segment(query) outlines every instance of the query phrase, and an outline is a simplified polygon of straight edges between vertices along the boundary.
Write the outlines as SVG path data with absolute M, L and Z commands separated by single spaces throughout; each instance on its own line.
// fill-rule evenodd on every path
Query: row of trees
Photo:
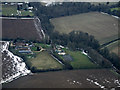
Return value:
M 73 31 L 68 34 L 60 34 L 59 32 L 55 31 L 54 31 L 50 37 L 51 37 L 52 43 L 54 43 L 66 46 L 73 50 L 86 48 L 87 47 L 92 47 L 92 48 L 97 50 L 100 46 L 98 41 L 93 37 L 95 36 L 90 35 L 87 33 L 86 33 L 79 31 Z
M 118 3 L 110 6 L 108 1 L 106 4 L 100 4 L 96 5 L 89 3 L 79 2 L 72 2 L 66 3 L 66 2 L 62 4 L 52 5 L 47 7 L 43 6 L 39 3 L 31 3 L 32 6 L 34 6 L 34 11 L 35 15 L 39 17 L 41 21 L 42 25 L 42 27 L 45 31 L 50 37 L 50 43 L 59 44 L 67 46 L 71 49 L 73 50 L 80 49 L 85 49 L 90 47 L 93 49 L 88 49 L 89 51 L 89 53 L 93 60 L 95 60 L 101 65 L 105 67 L 110 67 L 110 66 L 109 62 L 107 65 L 107 58 L 111 63 L 112 61 L 113 65 L 119 69 L 120 69 L 120 64 L 119 57 L 115 54 L 109 52 L 106 48 L 101 50 L 99 48 L 100 46 L 98 41 L 94 39 L 94 37 L 85 33 L 77 31 L 74 31 L 68 34 L 60 34 L 57 32 L 53 31 L 54 27 L 50 22 L 49 19 L 63 16 L 67 16 L 76 14 L 85 13 L 93 11 L 103 12 L 118 16 L 120 17 L 120 15 L 119 10 L 115 10 L 111 11 L 111 8 L 120 7 L 120 2 L 118 2 Z M 96 54 L 96 51 L 94 51 L 94 49 L 96 50 L 101 54 Z M 100 58 L 97 58 L 98 57 Z
M 95 5 L 88 2 L 64 2 L 63 4 L 59 4 L 48 6 L 49 7 L 44 6 L 40 3 L 33 2 L 29 4 L 34 7 L 34 14 L 40 18 L 42 24 L 42 28 L 46 31 L 46 33 L 50 34 L 53 30 L 54 27 L 51 24 L 49 20 L 49 19 L 63 16 L 75 15 L 76 14 L 85 13 L 95 11 L 101 12 L 105 12 L 110 14 L 115 15 L 120 17 L 120 15 L 119 10 L 115 10 L 111 11 L 111 8 L 120 7 L 120 2 L 116 4 L 111 5 L 110 6 L 108 2 L 105 4 L 101 4 Z
M 48 16 L 50 18 L 54 18 L 63 16 L 67 16 L 81 13 L 92 12 L 90 11 L 108 12 L 108 11 L 112 13 L 111 8 L 119 7 L 120 6 L 120 2 L 116 4 L 110 5 L 108 4 L 110 3 L 102 4 L 95 5 L 88 2 L 65 2 L 61 4 L 52 5 L 47 7 L 43 6 L 39 3 L 32 3 L 33 7 L 34 5 L 36 9 L 37 7 L 37 12 L 35 13 L 40 14 L 44 14 Z
M 99 50 L 99 53 L 104 57 L 110 61 L 113 65 L 114 66 L 118 69 L 120 70 L 120 57 L 114 53 L 110 53 L 108 49 L 106 47 L 103 49 Z
M 68 34 L 61 34 L 57 32 L 53 32 L 52 36 L 51 37 L 52 43 L 54 44 L 58 44 L 66 46 L 70 49 L 73 50 L 78 50 L 83 49 L 88 51 L 88 53 L 92 60 L 98 64 L 103 67 L 108 68 L 112 67 L 112 64 L 118 69 L 120 70 L 120 60 L 119 60 L 120 58 L 114 53 L 110 53 L 108 49 L 107 48 L 101 49 L 100 50 L 100 45 L 98 41 L 94 38 L 94 36 L 87 34 L 89 33 L 84 33 L 80 31 L 73 31 Z
M 72 70 L 73 68 L 69 61 L 66 61 L 59 57 L 59 55 L 54 52 L 54 49 L 53 52 L 51 52 L 52 55 L 64 64 L 63 67 L 63 69 L 68 70 Z
M 92 61 L 97 64 L 105 68 L 111 68 L 112 66 L 111 62 L 104 57 L 97 51 L 93 49 L 90 47 L 84 49 L 87 50 L 88 54 L 91 58 L 91 62 Z
M 120 71 L 120 64 L 119 57 L 116 55 L 112 53 L 109 53 L 109 52 L 106 48 L 101 50 L 99 48 L 100 46 L 98 41 L 94 39 L 94 37 L 90 35 L 87 34 L 89 33 L 85 33 L 78 31 L 74 31 L 68 34 L 61 34 L 58 32 L 53 31 L 54 27 L 50 22 L 49 19 L 63 16 L 67 16 L 76 14 L 85 13 L 93 11 L 104 12 L 114 15 L 119 16 L 120 18 L 120 15 L 119 10 L 115 10 L 111 11 L 111 8 L 119 7 L 120 6 L 120 2 L 116 4 L 110 6 L 108 1 L 106 4 L 93 5 L 95 4 L 80 2 L 79 3 L 73 2 L 69 3 L 65 3 L 61 4 L 53 5 L 46 7 L 42 5 L 39 3 L 30 3 L 34 8 L 34 14 L 40 18 L 42 25 L 43 30 L 45 30 L 45 33 L 49 35 L 47 36 L 51 36 L 50 37 L 49 43 L 58 44 L 60 44 L 68 47 L 73 50 L 77 50 L 82 48 L 83 49 L 90 48 L 92 49 L 88 49 L 90 57 L 92 57 L 92 61 L 93 60 L 101 65 L 101 66 L 106 67 L 111 67 L 111 64 L 108 62 L 112 62 L 114 66 L 118 68 Z M 37 69 L 33 68 L 31 68 L 35 71 Z M 110 61 L 107 61 L 108 58 L 108 60 Z

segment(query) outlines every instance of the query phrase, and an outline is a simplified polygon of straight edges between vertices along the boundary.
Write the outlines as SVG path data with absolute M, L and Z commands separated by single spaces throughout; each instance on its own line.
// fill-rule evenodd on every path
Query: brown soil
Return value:
M 4 40 L 4 38 L 7 39 L 13 39 L 20 38 L 30 40 L 40 40 L 39 36 L 36 29 L 34 25 L 33 19 L 2 19 L 2 36 Z
M 88 78 L 94 81 L 95 82 L 96 80 L 99 84 L 104 86 L 108 88 L 120 86 L 118 84 L 113 81 L 118 80 L 119 80 L 120 83 L 120 77 L 117 76 L 110 71 L 111 70 L 105 69 L 87 69 L 85 70 L 73 70 L 67 71 L 69 70 L 64 71 L 48 72 L 36 74 L 31 75 L 19 78 L 20 79 L 14 80 L 14 81 L 3 85 L 3 87 L 8 88 L 100 88 L 100 87 L 91 82 L 86 80 Z M 107 82 L 108 81 L 110 82 Z

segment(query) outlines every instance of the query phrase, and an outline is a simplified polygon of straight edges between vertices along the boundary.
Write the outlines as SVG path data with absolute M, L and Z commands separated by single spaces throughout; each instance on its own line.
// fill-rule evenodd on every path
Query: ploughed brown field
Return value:
M 25 76 L 11 82 L 6 84 L 3 84 L 3 88 L 99 88 L 103 86 L 105 87 L 103 88 L 111 88 L 120 87 L 120 77 L 115 74 L 108 69 L 85 69 L 83 70 L 73 70 L 67 71 L 69 70 L 64 71 L 48 72 L 42 73 L 38 73 L 31 75 Z
M 20 38 L 28 40 L 39 40 L 40 39 L 36 29 L 34 25 L 34 21 L 33 20 L 35 19 L 2 19 L 2 38 L 5 39 L 13 39 Z

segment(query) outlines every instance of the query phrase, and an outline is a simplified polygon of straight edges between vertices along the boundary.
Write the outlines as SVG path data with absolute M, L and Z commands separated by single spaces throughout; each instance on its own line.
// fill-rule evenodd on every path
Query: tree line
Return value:
M 50 37 L 52 37 L 50 39 L 52 44 L 53 43 L 54 43 L 69 47 L 72 51 L 73 50 L 80 49 L 78 50 L 83 49 L 87 47 L 92 47 L 92 48 L 97 50 L 100 46 L 98 41 L 93 37 L 95 36 L 90 35 L 87 33 L 86 33 L 79 31 L 73 31 L 68 34 L 60 34 L 59 32 L 55 31 L 54 31 Z
M 109 52 L 108 48 L 105 47 L 104 49 L 100 49 L 99 52 L 102 56 L 109 60 L 113 65 L 114 66 L 118 69 L 120 70 L 120 57 L 114 53 L 110 53 L 110 50 Z
M 120 13 L 119 13 L 120 11 L 119 10 L 115 10 L 111 11 L 111 8 L 120 7 L 120 2 L 116 3 L 118 4 L 109 5 L 109 2 L 108 2 L 105 4 L 101 4 L 95 5 L 88 2 L 64 2 L 61 4 L 57 4 L 49 6 L 45 7 L 47 6 L 44 6 L 40 3 L 33 2 L 29 4 L 34 7 L 34 14 L 40 18 L 42 25 L 43 30 L 45 30 L 45 32 L 49 34 L 52 33 L 54 26 L 50 23 L 49 19 L 60 17 L 64 16 L 68 16 L 77 14 L 91 12 L 95 11 L 109 13 L 107 14 L 115 15 L 119 17 L 120 17 Z
M 54 27 L 50 22 L 49 19 L 63 16 L 67 16 L 77 14 L 89 12 L 94 11 L 104 12 L 109 13 L 114 15 L 113 12 L 115 12 L 114 13 L 118 11 L 115 11 L 111 12 L 110 9 L 111 8 L 118 7 L 119 3 L 114 5 L 108 5 L 108 3 L 104 4 L 100 4 L 96 6 L 96 5 L 89 3 L 80 2 L 78 3 L 73 2 L 69 3 L 64 3 L 61 5 L 59 5 L 59 4 L 47 7 L 44 6 L 39 3 L 32 3 L 34 2 L 30 3 L 34 8 L 34 14 L 40 18 L 43 30 L 45 30 L 45 33 L 50 37 L 48 41 L 48 39 L 46 39 L 46 43 L 53 44 L 61 44 L 61 45 L 69 47 L 69 49 L 74 50 L 78 50 L 83 49 L 90 48 L 92 49 L 87 49 L 89 52 L 90 57 L 99 64 L 104 67 L 110 67 L 110 65 L 108 61 L 106 60 L 109 60 L 116 68 L 120 70 L 120 63 L 119 58 L 116 54 L 112 53 L 109 52 L 107 48 L 105 48 L 101 50 L 99 49 L 100 45 L 98 41 L 94 38 L 94 36 L 87 34 L 89 33 L 84 33 L 80 31 L 73 31 L 68 34 L 60 34 L 59 32 L 55 31 L 53 31 Z M 23 57 L 27 64 L 28 64 L 27 66 L 32 69 L 33 73 L 34 71 L 36 72 L 38 71 L 35 67 L 31 68 L 30 65 L 31 67 L 30 62 L 29 64 L 24 56 L 20 56 Z M 117 13 L 116 14 L 119 16 L 119 14 Z M 39 72 L 41 72 L 40 70 Z
M 61 34 L 55 31 L 55 33 L 54 31 L 51 37 L 51 41 L 52 39 L 51 43 L 55 44 L 59 44 L 67 47 L 72 50 L 79 50 L 83 49 L 87 51 L 88 51 L 88 55 L 90 56 L 92 60 L 101 66 L 106 68 L 110 68 L 114 66 L 119 70 L 120 70 L 120 57 L 114 53 L 110 53 L 110 51 L 106 48 L 100 49 L 100 45 L 98 41 L 93 37 L 95 36 L 90 35 L 87 33 L 86 33 L 79 31 L 73 31 L 68 34 Z
M 120 15 L 119 10 L 115 10 L 111 11 L 111 8 L 120 7 L 120 2 L 116 3 L 118 4 L 109 5 L 109 2 L 108 2 L 105 4 L 101 4 L 95 5 L 88 2 L 68 2 L 70 3 L 65 2 L 62 4 L 61 5 L 59 4 L 49 6 L 47 7 L 40 4 L 42 3 L 37 3 L 33 2 L 35 3 L 30 3 L 34 8 L 34 14 L 40 18 L 42 25 L 43 30 L 45 30 L 45 33 L 49 35 L 47 36 L 51 36 L 50 37 L 49 43 L 60 44 L 68 47 L 72 50 L 77 50 L 82 49 L 91 48 L 93 49 L 88 49 L 90 52 L 90 56 L 91 56 L 93 60 L 95 60 L 100 64 L 105 67 L 110 67 L 110 64 L 108 64 L 107 60 L 111 62 L 116 68 L 120 70 L 120 63 L 119 58 L 116 54 L 112 53 L 109 52 L 107 48 L 105 48 L 101 50 L 99 49 L 100 45 L 98 41 L 94 38 L 95 37 L 87 34 L 89 33 L 85 33 L 78 31 L 74 31 L 68 34 L 60 34 L 59 32 L 53 31 L 54 27 L 50 22 L 49 19 L 55 18 L 63 16 L 75 15 L 76 14 L 85 13 L 94 11 L 103 12 L 120 17 Z M 97 52 L 93 51 L 95 50 L 99 53 L 97 54 L 94 54 Z M 97 55 L 97 57 L 100 57 L 100 58 L 96 58 L 96 56 L 95 55 Z

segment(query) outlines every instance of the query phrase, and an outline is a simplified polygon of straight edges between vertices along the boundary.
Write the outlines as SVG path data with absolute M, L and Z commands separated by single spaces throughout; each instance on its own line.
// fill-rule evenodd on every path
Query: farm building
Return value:
M 28 7 L 29 10 L 32 10 L 34 8 L 32 7 Z
M 67 53 L 63 52 L 61 52 L 57 54 L 61 55 L 65 55 Z
M 27 53 L 32 53 L 32 51 L 30 50 L 20 50 L 19 53 L 24 53 L 29 54 Z
M 15 45 L 14 44 L 16 51 L 17 49 L 19 53 L 24 53 L 29 54 L 27 53 L 32 53 L 31 48 L 30 50 L 30 45 L 27 43 L 20 42 L 16 42 Z
M 60 45 L 57 45 L 55 49 L 55 52 L 57 52 L 59 56 L 60 55 L 64 55 L 67 54 L 63 51 L 65 50 L 62 50 L 64 47 Z
M 18 5 L 23 5 L 23 3 L 18 3 Z

